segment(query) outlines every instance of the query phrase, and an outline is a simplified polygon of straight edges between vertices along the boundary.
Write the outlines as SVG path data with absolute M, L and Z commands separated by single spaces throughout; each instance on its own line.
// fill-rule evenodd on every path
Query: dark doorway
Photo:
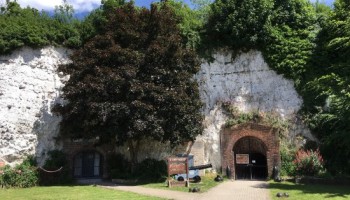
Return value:
M 74 177 L 79 178 L 90 178 L 97 177 L 95 178 L 101 177 L 101 155 L 96 152 L 91 151 L 87 152 L 82 152 L 77 154 L 74 159 Z
M 266 150 L 266 146 L 262 141 L 257 138 L 253 137 L 245 137 L 239 140 L 238 140 L 233 149 L 234 155 L 235 169 L 236 179 L 245 179 L 249 180 L 258 179 L 267 179 L 267 167 Z

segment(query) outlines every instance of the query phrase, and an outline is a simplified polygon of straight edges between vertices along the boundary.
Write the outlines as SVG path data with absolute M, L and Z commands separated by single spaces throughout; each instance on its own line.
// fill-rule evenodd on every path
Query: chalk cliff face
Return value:
M 10 164 L 14 164 L 18 162 L 26 155 L 36 154 L 40 163 L 44 161 L 47 151 L 62 147 L 55 139 L 58 135 L 60 118 L 51 113 L 51 107 L 56 103 L 64 101 L 60 98 L 61 89 L 68 78 L 57 72 L 58 65 L 68 63 L 70 51 L 63 48 L 46 47 L 38 50 L 26 48 L 16 51 L 7 56 L 0 56 L 0 157 Z M 203 62 L 200 72 L 194 77 L 199 81 L 201 97 L 204 104 L 203 112 L 205 116 L 204 124 L 205 128 L 203 134 L 199 136 L 191 148 L 195 158 L 195 164 L 211 163 L 217 168 L 220 164 L 220 131 L 227 118 L 222 109 L 220 102 L 229 101 L 243 112 L 255 110 L 278 113 L 282 118 L 296 121 L 290 134 L 291 140 L 298 135 L 302 135 L 307 138 L 314 139 L 307 128 L 297 119 L 297 113 L 302 104 L 302 100 L 294 89 L 293 82 L 276 73 L 267 66 L 260 51 L 251 51 L 237 55 L 233 59 L 230 53 L 220 52 L 214 55 L 214 59 L 212 63 Z M 167 144 L 151 145 L 146 145 L 139 155 L 139 159 L 150 157 L 163 158 L 174 152 Z M 128 149 L 119 147 L 119 151 L 128 154 Z M 157 151 L 152 147 L 158 147 Z
M 201 98 L 205 105 L 203 111 L 205 115 L 204 126 L 205 128 L 203 134 L 197 138 L 195 150 L 204 149 L 197 154 L 201 161 L 212 163 L 216 168 L 221 164 L 220 147 L 220 130 L 227 120 L 227 116 L 225 115 L 220 102 L 230 102 L 242 112 L 256 111 L 277 113 L 281 118 L 288 120 L 292 120 L 294 123 L 290 132 L 289 139 L 291 140 L 300 135 L 309 139 L 315 140 L 308 129 L 304 126 L 298 118 L 297 114 L 302 104 L 302 100 L 296 91 L 293 82 L 285 78 L 269 68 L 260 51 L 250 51 L 246 53 L 240 53 L 233 58 L 231 53 L 227 52 L 219 52 L 213 55 L 214 59 L 212 63 L 203 62 L 200 72 L 196 76 L 200 86 L 200 90 Z
M 39 162 L 45 158 L 45 152 L 60 147 L 54 139 L 58 133 L 58 128 L 60 117 L 56 116 L 51 113 L 51 106 L 56 102 L 63 101 L 59 98 L 63 80 L 68 79 L 56 71 L 59 64 L 63 64 L 69 62 L 68 56 L 71 51 L 61 48 L 48 47 L 41 49 L 24 48 L 6 56 L 0 56 L 0 152 L 0 156 L 10 164 L 14 164 L 18 162 L 27 155 L 37 154 Z

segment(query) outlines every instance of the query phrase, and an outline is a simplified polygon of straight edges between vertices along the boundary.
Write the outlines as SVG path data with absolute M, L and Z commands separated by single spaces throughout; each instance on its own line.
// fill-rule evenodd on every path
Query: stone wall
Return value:
M 260 51 L 251 51 L 244 53 L 240 53 L 234 56 L 229 52 L 219 52 L 213 55 L 214 60 L 210 63 L 203 61 L 200 72 L 195 76 L 200 86 L 200 93 L 204 106 L 203 113 L 205 114 L 203 135 L 197 137 L 196 141 L 204 145 L 204 155 L 195 155 L 195 158 L 205 158 L 196 162 L 207 163 L 212 163 L 214 169 L 220 169 L 221 165 L 220 133 L 227 118 L 221 104 L 223 102 L 229 102 L 236 107 L 242 112 L 258 111 L 275 113 L 285 120 L 290 120 L 292 125 L 288 139 L 293 142 L 298 138 L 306 138 L 312 140 L 317 140 L 311 134 L 309 130 L 298 117 L 297 113 L 300 109 L 303 102 L 301 98 L 295 90 L 293 82 L 285 78 L 269 68 Z
M 68 78 L 61 75 L 63 74 L 58 74 L 56 70 L 59 64 L 63 64 L 69 62 L 68 56 L 71 51 L 61 48 L 48 47 L 41 49 L 24 48 L 14 52 L 10 55 L 0 56 L 0 154 L 0 158 L 2 158 L 9 164 L 13 165 L 20 161 L 27 155 L 37 154 L 39 163 L 44 159 L 47 151 L 60 147 L 54 139 L 57 135 L 60 118 L 51 113 L 51 108 L 54 103 L 62 101 L 59 97 L 63 82 Z

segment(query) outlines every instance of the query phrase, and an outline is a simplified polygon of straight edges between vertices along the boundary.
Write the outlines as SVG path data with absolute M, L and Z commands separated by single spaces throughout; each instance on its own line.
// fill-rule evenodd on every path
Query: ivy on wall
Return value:
M 269 112 L 263 112 L 256 110 L 254 110 L 250 112 L 242 112 L 236 107 L 229 102 L 222 102 L 222 106 L 225 111 L 228 118 L 224 126 L 229 127 L 230 127 L 242 124 L 251 123 L 256 123 L 272 127 L 276 129 L 278 131 L 280 138 L 284 138 L 287 137 L 291 126 L 291 123 L 287 120 L 282 119 L 277 113 Z

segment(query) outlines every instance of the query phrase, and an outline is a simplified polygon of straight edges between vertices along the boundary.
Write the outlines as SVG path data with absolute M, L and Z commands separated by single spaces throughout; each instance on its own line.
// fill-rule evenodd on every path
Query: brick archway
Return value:
M 107 153 L 111 151 L 113 149 L 112 147 L 107 145 L 97 146 L 93 142 L 80 140 L 76 141 L 69 140 L 65 140 L 63 144 L 63 149 L 66 153 L 68 156 L 69 167 L 71 172 L 71 176 L 74 177 L 74 160 L 76 156 L 80 153 L 85 152 L 95 152 L 101 155 L 101 166 L 102 167 L 101 172 L 101 178 L 107 178 L 109 177 L 107 161 L 108 158 Z
M 251 123 L 247 123 L 249 124 L 245 124 L 229 128 L 223 129 L 221 136 L 221 151 L 222 171 L 225 172 L 229 170 L 231 174 L 226 174 L 236 180 L 235 164 L 234 159 L 234 154 L 233 150 L 236 143 L 241 139 L 247 137 L 251 137 L 256 138 L 262 142 L 266 148 L 267 169 L 268 177 L 271 177 L 273 174 L 273 166 L 280 166 L 279 141 L 277 132 L 274 128 L 267 126 Z

